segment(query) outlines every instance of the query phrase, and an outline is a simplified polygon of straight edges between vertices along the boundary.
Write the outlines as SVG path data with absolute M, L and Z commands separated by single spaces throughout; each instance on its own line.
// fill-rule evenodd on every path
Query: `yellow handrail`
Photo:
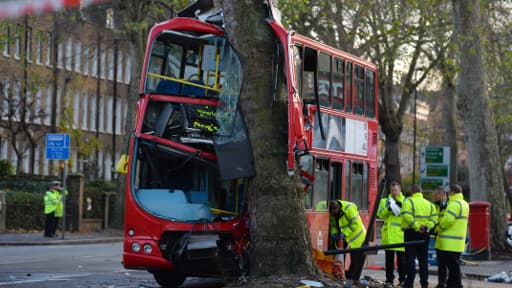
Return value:
M 204 88 L 206 91 L 211 90 L 218 92 L 220 92 L 223 90 L 221 89 L 215 88 L 200 84 L 187 81 L 187 80 L 171 77 L 158 74 L 150 72 L 148 72 L 147 75 L 150 76 L 163 79 L 166 80 L 174 81 L 180 83 L 189 85 L 201 88 Z
M 235 212 L 225 210 L 214 208 L 210 208 L 211 211 L 217 214 L 225 214 L 237 216 L 238 214 Z

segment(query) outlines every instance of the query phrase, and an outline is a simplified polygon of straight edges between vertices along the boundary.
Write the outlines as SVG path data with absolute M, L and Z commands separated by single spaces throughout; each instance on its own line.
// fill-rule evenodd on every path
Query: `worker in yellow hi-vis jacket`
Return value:
M 341 239 L 342 239 L 348 244 L 349 248 L 358 248 L 362 246 L 366 236 L 366 230 L 363 224 L 356 205 L 351 202 L 339 200 L 333 200 L 329 202 L 330 222 L 330 235 L 332 240 L 336 243 Z M 360 265 L 363 258 L 362 252 L 351 252 L 351 258 L 349 269 L 346 273 L 346 277 L 349 279 L 354 279 L 355 275 L 354 275 L 356 267 Z

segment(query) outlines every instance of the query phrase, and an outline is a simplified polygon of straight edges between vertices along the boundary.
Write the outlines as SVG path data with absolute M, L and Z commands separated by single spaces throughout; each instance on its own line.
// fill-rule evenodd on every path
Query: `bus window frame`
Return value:
M 317 51 L 317 59 L 316 72 L 315 70 L 317 80 L 316 87 L 316 94 L 318 94 L 318 102 L 317 104 L 321 107 L 327 107 L 327 108 L 331 107 L 332 99 L 331 100 L 332 94 L 332 56 L 324 51 L 314 49 Z M 318 79 L 324 75 L 319 75 L 325 72 L 326 75 L 328 75 L 328 79 L 326 79 L 328 84 L 327 93 L 326 97 L 324 97 L 320 94 L 321 86 L 321 79 Z M 327 57 L 328 70 L 325 71 L 321 70 L 322 66 L 322 55 Z M 324 103 L 323 99 L 328 100 Z
M 353 90 L 353 94 L 352 103 L 353 107 L 352 112 L 353 110 L 354 115 L 365 116 L 365 98 L 366 87 L 365 82 L 366 70 L 364 66 L 356 63 L 354 66 L 353 84 L 354 84 Z
M 377 96 L 375 87 L 376 83 L 376 71 L 373 70 L 366 67 L 365 70 L 365 117 L 369 118 L 374 119 L 376 114 L 376 102 L 375 100 Z M 370 82 L 368 79 L 368 75 L 370 74 L 372 75 L 372 79 Z M 373 101 L 369 101 L 370 98 Z
M 343 184 L 344 183 L 343 179 L 344 168 L 343 170 L 344 165 L 344 161 L 342 160 L 331 160 L 330 163 L 330 169 L 329 173 L 330 181 L 329 199 L 331 200 L 344 199 L 344 195 Z M 338 178 L 339 182 L 337 185 L 339 186 L 339 191 L 334 191 L 334 187 L 333 181 L 335 177 L 334 176 L 334 167 L 339 164 L 339 170 L 340 174 Z M 338 194 L 337 192 L 339 192 L 339 196 Z
M 333 110 L 342 112 L 345 108 L 345 71 L 345 64 L 346 60 L 341 57 L 334 56 L 332 59 L 333 63 L 332 64 L 331 79 L 332 77 L 332 93 L 331 106 Z M 341 62 L 341 81 L 339 82 L 335 82 L 335 74 L 340 74 L 339 70 L 335 72 L 333 71 L 340 67 L 337 61 Z M 336 83 L 341 83 L 341 89 L 334 87 Z M 342 97 L 338 97 L 338 93 L 335 93 L 339 90 Z M 340 103 L 342 107 L 337 107 L 336 103 Z M 339 101 L 335 101 L 335 99 L 340 99 Z
M 319 157 L 313 157 L 313 161 L 314 173 L 315 180 L 312 186 L 311 203 L 314 210 L 318 212 L 327 212 L 328 202 L 330 198 L 330 162 L 329 158 Z M 320 178 L 320 172 L 322 172 L 325 171 L 327 175 L 325 175 L 326 182 L 325 188 L 318 182 Z M 318 191 L 321 188 L 326 189 L 323 191 Z M 316 167 L 325 168 L 321 170 Z M 322 192 L 323 196 L 319 193 Z M 320 194 L 319 199 L 317 196 Z M 322 209 L 318 209 L 319 206 Z
M 353 113 L 353 101 L 352 96 L 353 98 L 354 74 L 354 68 L 353 61 L 350 61 L 350 60 L 345 62 L 346 67 L 345 70 L 345 81 L 346 87 L 345 102 L 345 111 L 348 113 Z

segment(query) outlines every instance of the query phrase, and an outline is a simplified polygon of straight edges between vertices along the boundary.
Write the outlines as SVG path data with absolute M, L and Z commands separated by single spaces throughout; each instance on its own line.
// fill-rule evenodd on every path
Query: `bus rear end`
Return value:
M 249 241 L 249 219 L 245 203 L 249 178 L 254 175 L 252 155 L 245 127 L 237 104 L 241 81 L 241 67 L 237 56 L 224 36 L 224 31 L 218 26 L 189 18 L 175 18 L 154 26 L 150 33 L 140 84 L 140 98 L 137 105 L 135 129 L 130 138 L 125 211 L 125 230 L 123 264 L 127 269 L 145 269 L 152 273 L 159 284 L 166 287 L 178 287 L 187 276 L 210 277 L 236 277 L 247 273 Z

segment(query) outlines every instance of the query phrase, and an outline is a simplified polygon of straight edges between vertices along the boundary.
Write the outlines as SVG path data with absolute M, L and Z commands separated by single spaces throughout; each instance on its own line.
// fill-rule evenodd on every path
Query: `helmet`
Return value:
M 61 182 L 59 181 L 52 181 L 50 185 L 49 186 L 50 188 L 58 186 L 61 186 Z

